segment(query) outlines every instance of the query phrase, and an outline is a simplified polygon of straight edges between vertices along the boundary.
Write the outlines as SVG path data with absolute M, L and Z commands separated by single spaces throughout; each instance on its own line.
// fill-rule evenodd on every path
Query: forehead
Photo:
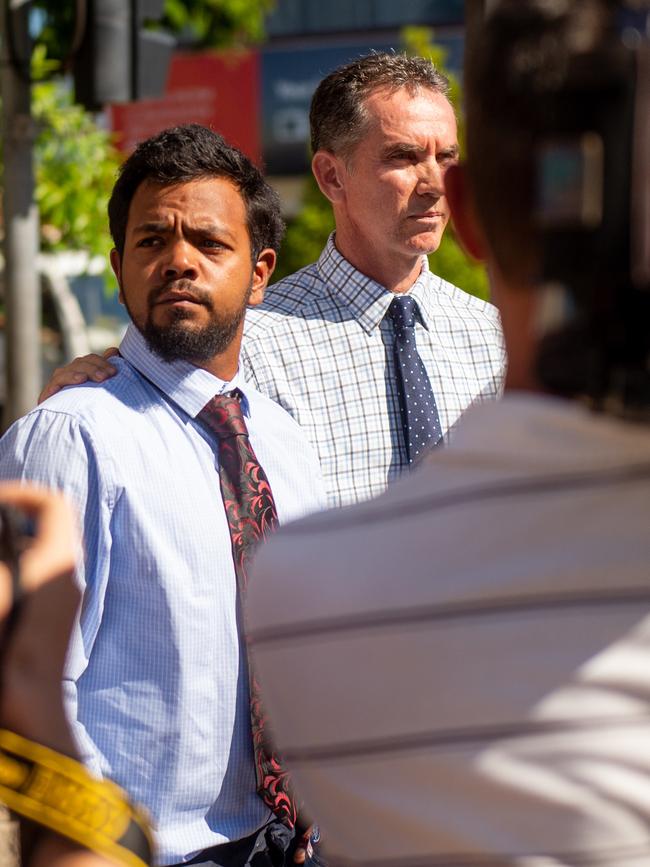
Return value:
M 408 141 L 412 138 L 435 139 L 439 146 L 448 147 L 457 144 L 457 124 L 453 108 L 446 97 L 442 94 L 427 88 L 421 88 L 411 93 L 405 88 L 390 90 L 383 88 L 372 92 L 363 102 L 369 121 L 367 136 L 377 142 L 388 140 Z
M 229 178 L 209 177 L 168 185 L 164 185 L 148 180 L 143 181 L 138 187 L 133 197 L 129 210 L 127 229 L 132 229 L 144 221 L 181 221 L 191 224 L 206 222 L 226 225 L 233 230 L 240 228 L 247 230 L 246 209 L 244 200 L 237 186 Z

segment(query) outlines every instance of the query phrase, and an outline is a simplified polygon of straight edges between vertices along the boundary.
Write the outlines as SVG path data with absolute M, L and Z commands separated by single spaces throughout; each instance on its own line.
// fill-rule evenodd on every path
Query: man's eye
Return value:
M 223 244 L 216 240 L 210 238 L 201 240 L 201 246 L 206 247 L 210 249 L 218 249 L 223 248 Z
M 162 239 L 158 237 L 145 237 L 140 240 L 137 244 L 138 247 L 151 247 L 158 246 L 162 243 Z

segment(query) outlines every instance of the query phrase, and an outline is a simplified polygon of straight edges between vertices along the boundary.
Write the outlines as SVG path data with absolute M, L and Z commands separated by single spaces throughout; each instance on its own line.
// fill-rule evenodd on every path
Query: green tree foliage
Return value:
M 74 46 L 74 41 L 76 36 L 77 12 L 77 4 L 58 0 L 32 0 L 30 17 L 32 34 L 36 37 L 38 44 L 37 51 L 41 47 L 49 59 L 47 71 L 51 74 L 62 71 L 69 63 Z M 39 70 L 43 72 L 43 66 Z
M 311 174 L 305 181 L 303 204 L 298 215 L 287 222 L 287 230 L 273 278 L 274 282 L 317 260 L 330 233 L 334 228 L 334 220 L 331 206 L 320 191 L 314 178 Z
M 449 225 L 438 250 L 428 257 L 432 271 L 439 276 L 469 293 L 485 300 L 489 300 L 489 286 L 486 272 L 483 265 L 475 262 L 467 256 L 458 242 L 453 230 L 453 226 Z
M 261 41 L 264 36 L 265 15 L 275 6 L 275 0 L 165 0 L 160 26 L 174 33 L 183 47 L 194 49 L 240 47 Z M 74 41 L 76 24 L 75 3 L 58 0 L 32 0 L 33 16 L 39 30 L 38 42 L 46 47 L 47 55 L 60 67 L 69 68 Z
M 73 102 L 71 90 L 59 79 L 41 82 L 33 86 L 32 110 L 38 131 L 35 148 L 36 200 L 39 208 L 41 228 L 41 248 L 47 252 L 65 249 L 85 249 L 92 255 L 107 256 L 111 245 L 106 226 L 107 201 L 115 179 L 119 158 L 108 133 L 98 127 L 92 116 Z M 40 48 L 35 52 L 34 67 L 42 70 L 45 66 L 44 49 Z
M 305 181 L 304 203 L 299 214 L 288 222 L 286 236 L 279 258 L 279 264 L 274 276 L 275 281 L 316 260 L 334 224 L 330 204 L 319 191 L 314 179 L 311 177 Z M 429 256 L 431 269 L 442 278 L 483 299 L 488 299 L 488 283 L 485 268 L 469 259 L 460 246 L 450 224 L 446 231 L 439 249 Z M 409 53 L 427 57 L 450 77 L 452 101 L 458 113 L 461 100 L 461 89 L 458 80 L 446 70 L 446 50 L 433 42 L 430 28 L 410 27 L 404 29 L 402 33 L 405 50 Z M 462 121 L 459 125 L 459 139 L 462 151 L 464 138 Z
M 165 16 L 163 25 L 197 48 L 240 47 L 263 40 L 264 35 L 265 15 L 275 6 L 275 0 L 165 0 Z
M 34 148 L 35 198 L 39 209 L 41 250 L 48 253 L 64 250 L 85 250 L 92 256 L 99 255 L 107 262 L 111 243 L 107 228 L 107 203 L 116 175 L 120 160 L 109 133 L 99 127 L 92 116 L 74 103 L 70 87 L 60 78 L 45 78 L 55 64 L 45 59 L 45 49 L 43 45 L 36 47 L 32 60 L 33 75 L 37 81 L 32 87 L 32 112 L 37 132 Z

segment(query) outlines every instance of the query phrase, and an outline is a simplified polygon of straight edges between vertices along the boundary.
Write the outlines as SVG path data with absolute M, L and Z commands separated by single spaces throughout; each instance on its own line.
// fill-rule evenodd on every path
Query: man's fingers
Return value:
M 311 842 L 311 834 L 312 828 L 310 827 L 301 837 L 294 851 L 293 864 L 304 864 L 307 859 L 313 854 L 313 850 Z
M 75 749 L 66 721 L 61 701 L 61 680 L 70 632 L 81 595 L 71 573 L 78 543 L 72 510 L 62 495 L 37 486 L 3 482 L 0 486 L 0 501 L 24 511 L 36 520 L 35 537 L 20 558 L 21 596 L 20 614 L 14 625 L 3 661 L 3 688 L 0 694 L 0 720 L 2 725 L 64 753 L 74 755 Z M 9 578 L 3 563 L 0 578 L 6 591 Z M 6 612 L 9 600 L 5 598 L 3 616 Z
M 92 354 L 74 359 L 72 362 L 55 370 L 39 396 L 38 402 L 41 403 L 65 386 L 80 384 L 89 380 L 99 382 L 106 380 L 117 372 L 115 367 L 107 360 L 118 352 L 117 348 L 111 347 L 105 351 L 103 356 Z
M 79 543 L 76 522 L 72 508 L 62 494 L 48 490 L 36 485 L 26 485 L 16 482 L 0 483 L 0 501 L 21 509 L 34 518 L 36 522 L 36 534 L 31 544 L 23 554 L 21 561 L 21 570 L 25 589 L 36 587 L 50 579 L 70 571 L 74 568 Z

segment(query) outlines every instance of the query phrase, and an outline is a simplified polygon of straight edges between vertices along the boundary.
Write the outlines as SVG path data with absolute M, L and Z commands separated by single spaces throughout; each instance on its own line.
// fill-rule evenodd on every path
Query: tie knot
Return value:
M 417 302 L 413 297 L 399 294 L 393 299 L 388 309 L 388 311 L 393 321 L 396 330 L 400 330 L 404 328 L 413 328 L 415 324 L 415 314 L 417 307 Z
M 219 394 L 210 399 L 197 416 L 214 431 L 220 439 L 239 435 L 248 436 L 248 432 L 241 408 L 240 400 L 241 394 L 240 390 L 235 390 L 229 394 Z

